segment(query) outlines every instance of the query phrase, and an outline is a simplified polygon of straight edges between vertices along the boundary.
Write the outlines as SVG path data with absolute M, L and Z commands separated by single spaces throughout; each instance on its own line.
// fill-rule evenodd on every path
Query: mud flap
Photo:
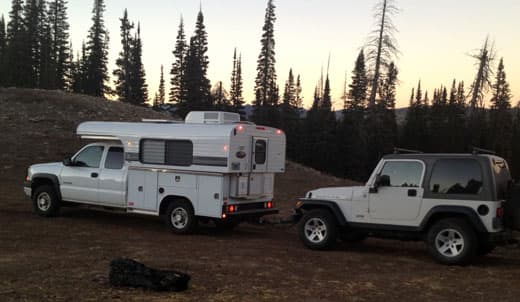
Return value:
M 509 200 L 505 203 L 504 216 L 505 214 L 504 220 L 505 226 L 513 230 L 520 231 L 520 185 L 516 184 L 512 189 Z

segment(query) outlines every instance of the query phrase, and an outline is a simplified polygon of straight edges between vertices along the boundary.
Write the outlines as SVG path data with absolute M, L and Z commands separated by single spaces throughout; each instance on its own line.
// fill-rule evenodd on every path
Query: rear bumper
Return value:
M 24 181 L 24 192 L 26 196 L 31 197 L 32 195 L 32 181 Z
M 230 217 L 261 217 L 266 215 L 270 215 L 279 213 L 279 210 L 275 208 L 271 209 L 263 209 L 249 210 L 239 211 L 231 213 L 225 213 Z

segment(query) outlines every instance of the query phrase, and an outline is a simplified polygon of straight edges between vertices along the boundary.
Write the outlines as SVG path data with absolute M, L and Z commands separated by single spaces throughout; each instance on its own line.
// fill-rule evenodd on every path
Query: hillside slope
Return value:
M 139 121 L 144 118 L 166 119 L 170 117 L 165 113 L 160 113 L 147 108 L 138 107 L 127 104 L 81 95 L 71 94 L 58 91 L 53 91 L 22 89 L 0 89 L 0 130 L 1 134 L 0 143 L 1 148 L 0 157 L 0 180 L 22 181 L 29 164 L 52 161 L 59 161 L 73 153 L 86 142 L 78 139 L 74 133 L 78 124 L 84 121 Z M 288 210 L 297 197 L 302 197 L 306 190 L 322 186 L 335 185 L 348 185 L 353 183 L 348 181 L 332 177 L 294 163 L 288 162 L 286 173 L 277 177 L 276 184 L 276 200 L 282 202 L 283 207 Z

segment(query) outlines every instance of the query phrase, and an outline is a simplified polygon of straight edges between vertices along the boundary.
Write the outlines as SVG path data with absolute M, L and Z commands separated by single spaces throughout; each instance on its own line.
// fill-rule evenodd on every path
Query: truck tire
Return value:
M 198 222 L 194 214 L 193 208 L 189 202 L 184 200 L 176 200 L 169 204 L 166 212 L 165 219 L 167 225 L 172 232 L 179 234 L 187 234 L 192 232 L 196 229 Z
M 298 227 L 298 231 L 300 239 L 308 248 L 318 250 L 323 250 L 331 248 L 336 243 L 337 233 L 337 223 L 333 215 L 329 211 L 318 209 L 307 212 L 301 220 Z
M 32 197 L 34 212 L 38 215 L 44 217 L 52 217 L 58 215 L 60 207 L 60 201 L 53 187 L 49 185 L 43 185 L 36 187 Z
M 447 218 L 438 221 L 432 225 L 428 231 L 426 240 L 427 242 L 428 249 L 432 257 L 439 263 L 451 265 L 464 265 L 470 263 L 476 255 L 478 247 L 478 243 L 476 233 L 470 224 L 463 219 L 457 218 Z

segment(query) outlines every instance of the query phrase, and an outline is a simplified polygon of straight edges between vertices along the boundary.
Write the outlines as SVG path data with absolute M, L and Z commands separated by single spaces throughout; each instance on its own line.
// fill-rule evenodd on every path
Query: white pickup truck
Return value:
M 55 216 L 61 206 L 69 203 L 84 204 L 120 209 L 132 213 L 163 216 L 170 229 L 178 234 L 193 231 L 200 219 L 215 221 L 218 225 L 229 228 L 246 219 L 253 219 L 278 212 L 273 203 L 274 180 L 275 173 L 283 173 L 285 168 L 285 136 L 282 130 L 241 122 L 238 114 L 223 112 L 191 112 L 184 123 L 176 123 L 161 121 L 151 121 L 140 123 L 87 122 L 78 125 L 77 134 L 84 139 L 93 139 L 97 142 L 86 145 L 73 156 L 61 162 L 31 165 L 28 170 L 24 189 L 27 196 L 31 197 L 35 212 L 42 216 Z

